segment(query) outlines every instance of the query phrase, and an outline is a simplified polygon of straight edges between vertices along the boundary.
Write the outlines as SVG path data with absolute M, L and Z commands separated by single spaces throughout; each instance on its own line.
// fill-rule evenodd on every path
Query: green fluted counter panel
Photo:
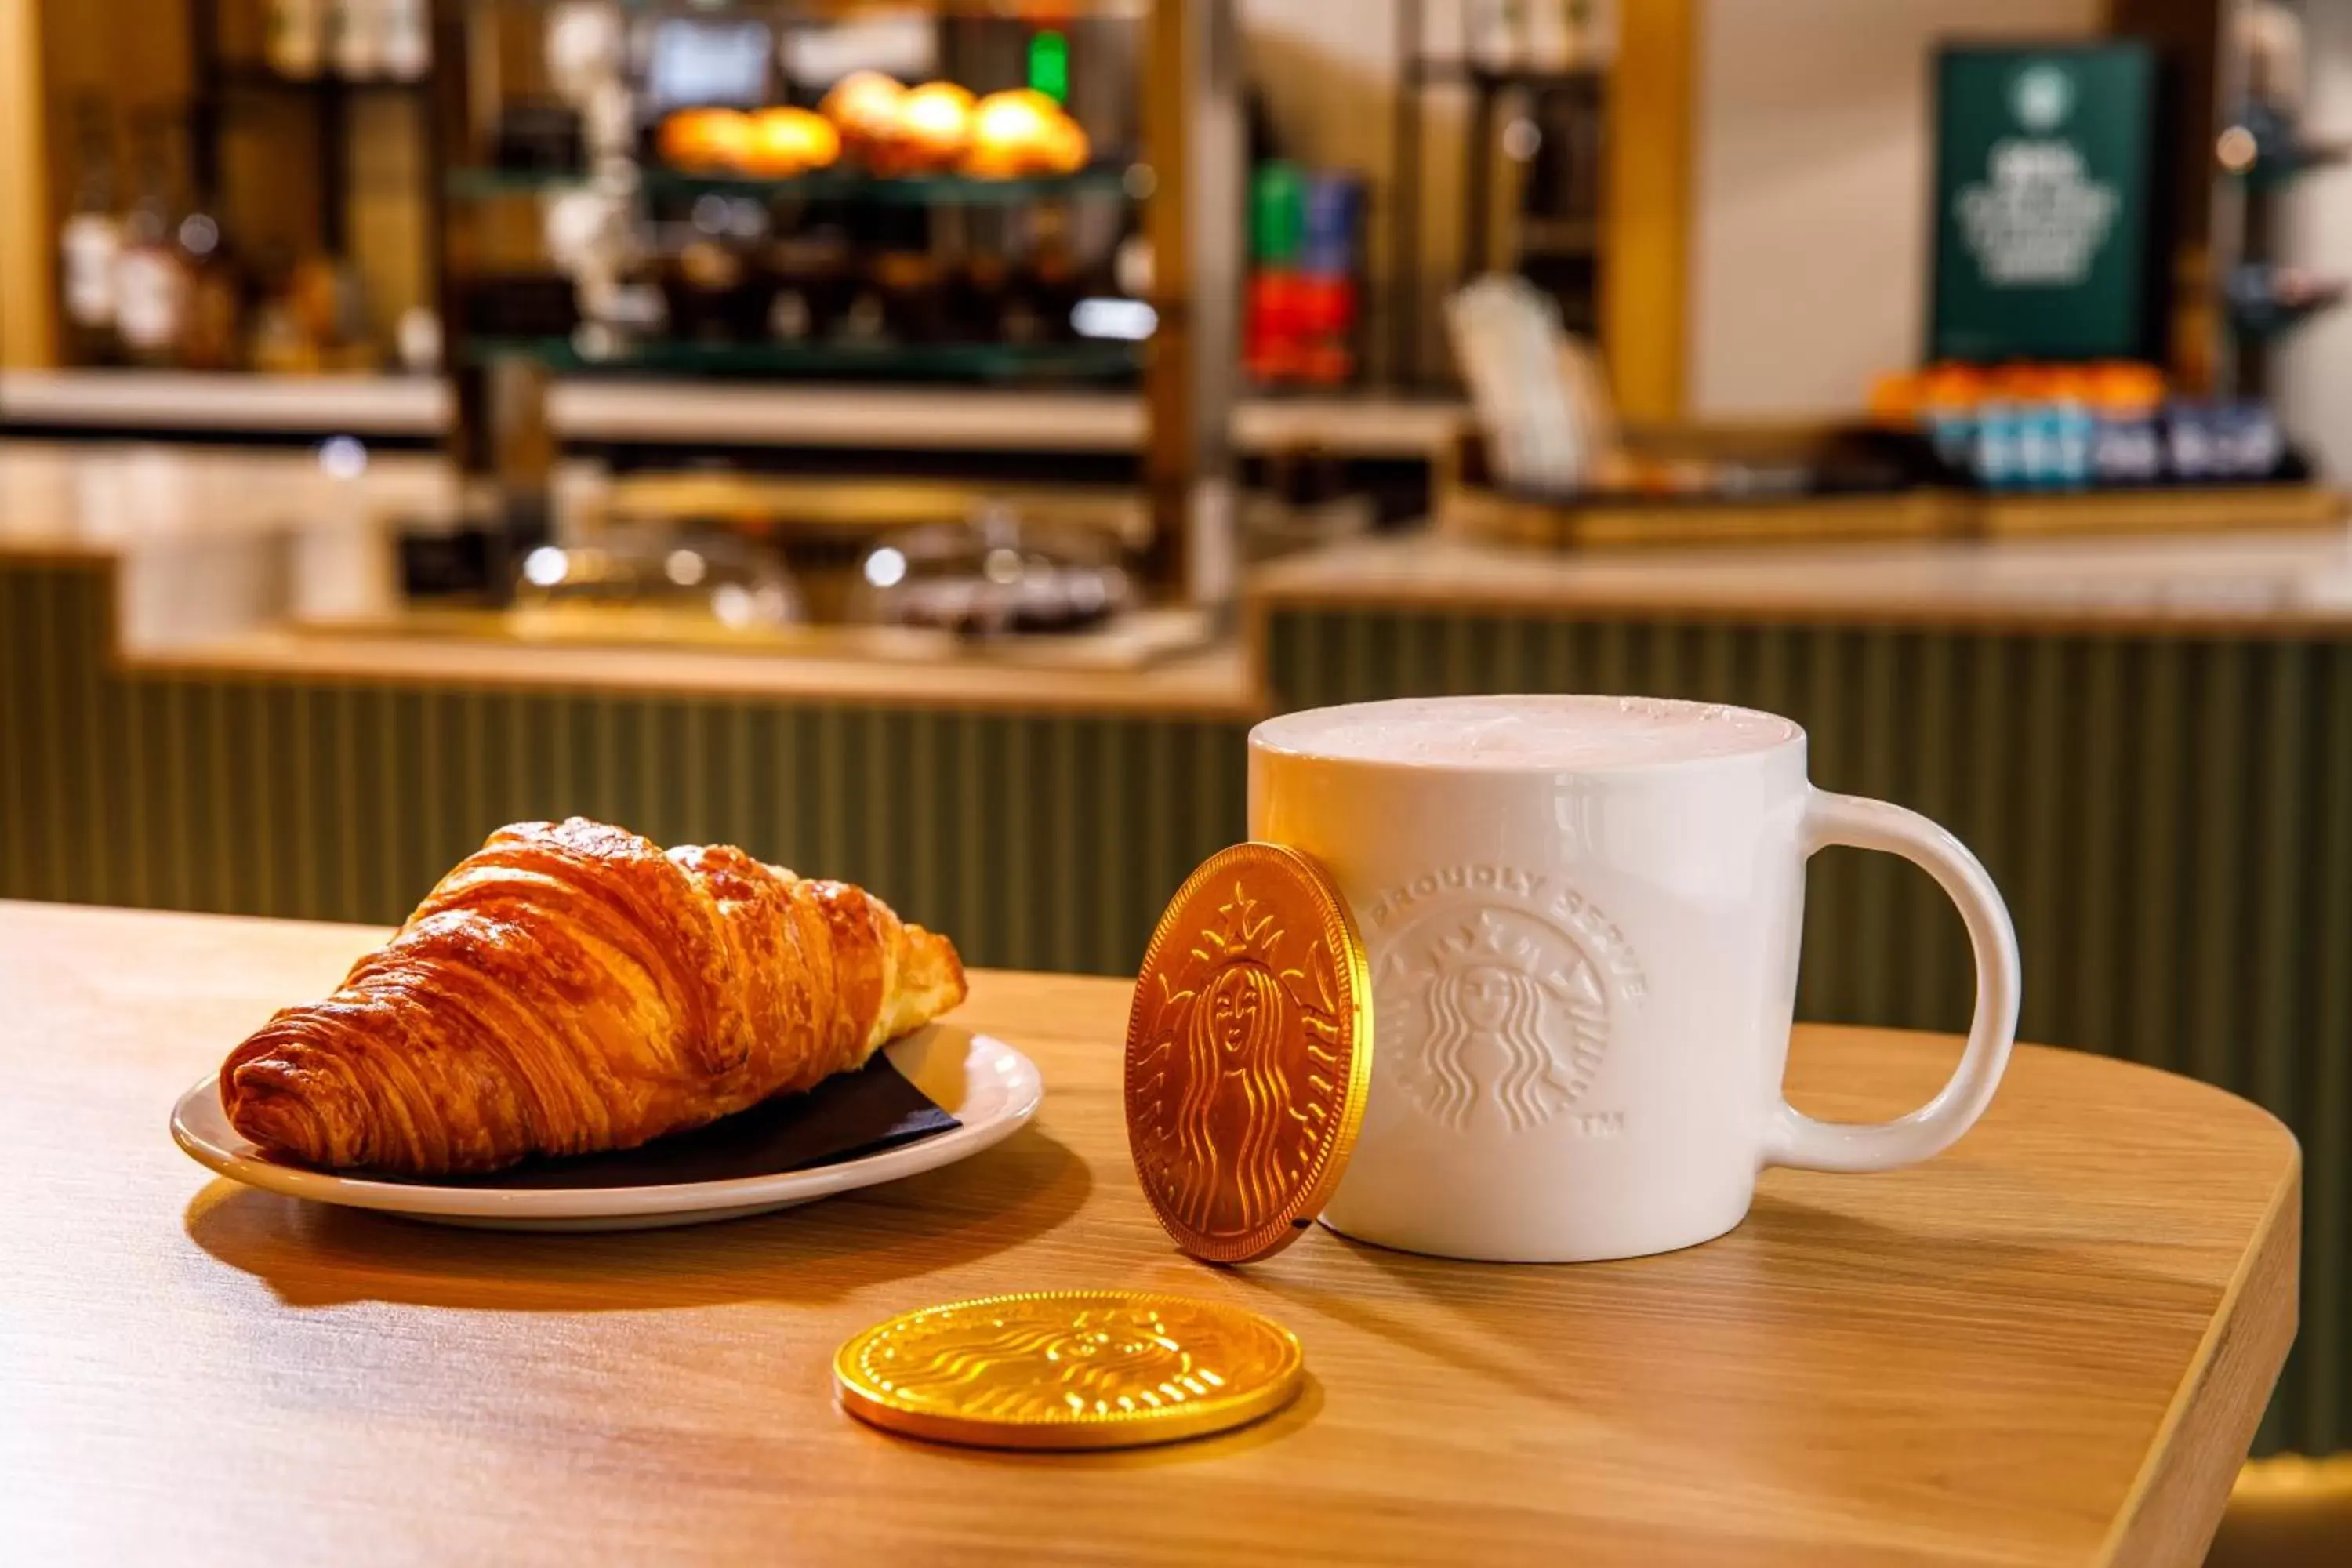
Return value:
M 2304 1331 L 2262 1439 L 2322 1453 L 2352 1444 L 2352 1332 L 2346 1275 L 2352 1259 L 2352 642 L 2166 639 L 1666 623 L 1582 624 L 1531 617 L 1323 610 L 1276 613 L 1268 625 L 1272 689 L 1284 709 L 1404 694 L 1522 690 L 1588 690 L 1688 697 L 1787 712 L 1809 730 L 1812 777 L 1822 787 L 1896 800 L 1942 820 L 1979 853 L 2011 902 L 2027 975 L 2021 1035 L 2146 1061 L 2224 1086 L 2273 1110 L 2302 1138 L 2306 1158 Z M 1800 1012 L 1809 1018 L 1950 1030 L 1967 1027 L 1972 976 L 1959 921 L 1926 877 L 1889 857 L 1839 850 L 1817 858 L 1810 877 Z
M 872 886 L 908 917 L 950 931 L 974 964 L 1130 974 L 1165 898 L 1201 858 L 1243 834 L 1244 730 L 1219 721 L 854 709 L 782 702 L 121 673 L 106 656 L 108 580 L 101 567 L 0 565 L 0 896 L 395 924 L 446 868 L 504 821 L 579 813 L 625 823 L 661 841 L 736 841 L 776 862 Z

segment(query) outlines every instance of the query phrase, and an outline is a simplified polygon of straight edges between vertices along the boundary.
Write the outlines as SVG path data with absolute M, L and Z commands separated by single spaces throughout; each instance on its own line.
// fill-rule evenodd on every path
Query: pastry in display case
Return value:
M 696 108 L 675 111 L 663 121 L 656 140 L 657 153 L 666 166 L 686 174 L 785 181 L 833 166 L 841 154 L 841 136 L 832 122 L 815 111 L 790 106 L 774 106 L 751 113 L 725 108 Z
M 990 94 L 974 109 L 965 172 L 978 177 L 1001 179 L 1075 174 L 1087 165 L 1092 149 L 1086 133 L 1060 105 L 1045 94 L 1030 89 L 1016 89 Z
M 741 174 L 762 179 L 790 179 L 833 166 L 841 155 L 841 140 L 837 129 L 821 114 L 797 107 L 782 106 L 761 110 L 752 117 L 752 132 L 740 164 Z
M 727 174 L 743 172 L 754 143 L 754 122 L 750 115 L 730 108 L 703 107 L 678 110 L 663 121 L 657 141 L 659 153 L 667 164 L 686 174 Z
M 748 113 L 728 107 L 697 106 L 672 110 L 661 122 L 655 149 L 663 163 L 679 173 L 789 179 L 845 161 L 879 178 L 958 174 L 990 180 L 1067 176 L 1085 171 L 1092 158 L 1092 140 L 1065 107 L 1045 92 L 1024 86 L 979 96 L 953 80 L 931 80 L 908 89 L 879 72 L 859 70 L 829 89 L 816 111 L 784 104 Z
M 952 169 L 961 160 L 971 136 L 976 99 L 969 90 L 952 82 L 932 80 L 908 93 L 900 104 L 896 134 L 885 151 L 884 164 L 876 173 L 934 173 Z
M 877 70 L 856 70 L 843 78 L 825 93 L 819 110 L 837 130 L 845 151 L 861 161 L 871 161 L 878 149 L 886 149 L 896 140 L 907 89 L 900 82 Z
M 580 308 L 568 324 L 539 312 L 536 331 L 472 305 L 495 287 L 488 274 L 459 284 L 473 342 L 460 354 L 530 353 L 557 370 L 1064 384 L 1133 379 L 1142 372 L 1149 333 L 1089 331 L 1072 313 L 1092 298 L 1125 305 L 1118 258 L 1142 242 L 1137 95 L 1098 89 L 1141 66 L 1136 14 L 1116 10 L 1047 21 L 1024 15 L 898 17 L 887 28 L 819 10 L 781 6 L 749 16 L 609 11 L 594 28 L 576 5 L 556 8 L 542 29 L 549 82 L 582 133 L 585 163 L 562 173 L 505 158 L 500 142 L 458 134 L 499 160 L 495 169 L 457 171 L 448 187 L 471 205 L 540 196 L 554 207 L 593 196 L 597 221 L 546 226 L 543 264 L 503 263 L 497 275 L 551 274 L 572 279 Z M 555 243 L 558 230 L 593 229 L 594 244 Z M 1084 100 L 1099 133 L 1090 133 L 1063 100 Z M 513 104 L 485 105 L 488 124 L 502 124 Z

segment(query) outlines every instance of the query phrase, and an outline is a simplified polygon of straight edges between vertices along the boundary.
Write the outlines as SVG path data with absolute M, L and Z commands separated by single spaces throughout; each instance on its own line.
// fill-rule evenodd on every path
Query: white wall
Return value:
M 1927 287 L 1931 46 L 1944 37 L 2053 37 L 2096 31 L 2101 0 L 1704 0 L 1698 34 L 1697 142 L 1685 402 L 1695 417 L 1771 419 L 1849 412 L 1863 405 L 1872 376 L 1915 362 L 1921 343 Z
M 1874 374 L 1915 362 L 1922 337 L 1927 282 L 1930 60 L 1934 43 L 1947 37 L 2061 37 L 2097 32 L 2104 0 L 1698 0 L 1696 119 L 1685 404 L 1696 417 L 1766 419 L 1841 414 L 1860 408 Z M 1285 142 L 1307 159 L 1375 174 L 1374 213 L 1385 210 L 1395 21 L 1393 0 L 1237 0 L 1250 66 Z M 1423 201 L 1431 216 L 1459 213 L 1460 110 L 1449 93 L 1430 94 Z M 1430 47 L 1450 47 L 1459 23 L 1452 0 L 1428 0 L 1424 25 Z M 1424 261 L 1438 277 L 1450 277 L 1460 239 L 1439 225 Z M 1384 222 L 1372 232 L 1375 274 L 1386 274 Z M 2347 365 L 2342 406 L 2352 416 L 2352 365 Z M 2336 16 L 2339 38 L 2352 18 Z
M 1365 301 L 1367 341 L 1381 363 L 1389 340 L 1389 283 L 1395 263 L 1389 254 L 1398 32 L 1396 0 L 1235 0 L 1249 81 L 1262 92 L 1276 133 L 1289 154 L 1318 166 L 1354 169 L 1368 177 L 1368 260 L 1373 292 Z M 1420 199 L 1425 231 L 1418 260 L 1423 281 L 1450 281 L 1459 270 L 1465 121 L 1462 94 L 1454 89 L 1436 89 L 1424 95 Z M 1423 47 L 1433 53 L 1450 52 L 1460 36 L 1458 0 L 1423 0 Z M 1435 363 L 1442 335 L 1433 309 L 1421 313 L 1425 363 Z
M 2316 320 L 2285 342 L 2274 361 L 2274 392 L 2285 424 L 2296 437 L 2311 446 L 2326 473 L 2338 482 L 2352 479 L 2352 306 Z M 2337 168 L 2316 172 L 2294 187 L 2286 204 L 2284 250 L 2294 260 L 2340 276 L 2352 271 L 2352 169 Z M 2306 110 L 2308 130 L 2318 138 L 2352 138 L 2352 7 L 2320 0 L 2303 5 L 2310 58 L 2310 97 Z

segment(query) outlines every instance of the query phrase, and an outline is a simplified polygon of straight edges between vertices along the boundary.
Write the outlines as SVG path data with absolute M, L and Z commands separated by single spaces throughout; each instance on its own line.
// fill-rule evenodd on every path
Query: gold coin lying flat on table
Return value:
M 1314 861 L 1286 847 L 1250 842 L 1220 851 L 1195 869 L 1166 909 L 1151 938 L 1137 984 L 1126 1040 L 1125 1107 L 1131 1153 L 1145 1194 L 1160 1220 L 1185 1251 L 1209 1261 L 1236 1263 L 1265 1258 L 1288 1245 L 1315 1217 L 1337 1184 L 1359 1131 L 1370 1075 L 1371 991 L 1363 949 L 1343 899 Z
M 1296 1395 L 1304 1372 L 1300 1346 L 1289 1331 L 1258 1314 L 1215 1303 L 1147 1292 L 1108 1290 L 1006 1295 L 936 1307 L 902 1315 L 863 1331 L 844 1344 L 834 1360 L 836 1391 L 844 1409 L 877 1426 L 927 1439 L 998 1447 L 1079 1449 L 1132 1447 L 1176 1441 L 1238 1426 L 1280 1409 Z

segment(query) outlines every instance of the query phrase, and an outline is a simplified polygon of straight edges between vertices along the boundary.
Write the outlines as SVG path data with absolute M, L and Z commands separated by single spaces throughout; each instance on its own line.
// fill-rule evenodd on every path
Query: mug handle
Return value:
M 1927 1105 L 1897 1120 L 1881 1123 L 1827 1122 L 1806 1117 L 1782 1099 L 1771 1118 L 1762 1163 L 1843 1173 L 1884 1170 L 1924 1161 L 1946 1150 L 1977 1121 L 1994 1094 L 2013 1044 L 2021 994 L 2021 963 L 2013 924 L 1999 891 L 1977 858 L 1946 829 L 1916 812 L 1885 802 L 1811 790 L 1801 830 L 1806 858 L 1832 844 L 1900 854 L 1929 872 L 1957 905 L 1969 931 L 1977 968 L 1977 992 L 1973 1021 L 1965 1050 L 1947 1084 Z

